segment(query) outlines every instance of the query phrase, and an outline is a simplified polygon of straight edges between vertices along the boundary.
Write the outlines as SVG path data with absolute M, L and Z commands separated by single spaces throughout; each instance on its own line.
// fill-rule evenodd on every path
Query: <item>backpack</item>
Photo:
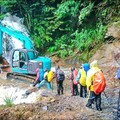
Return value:
M 54 72 L 53 71 L 49 71 L 48 76 L 48 82 L 51 82 L 54 76 Z
M 44 78 L 44 70 L 42 69 L 40 70 L 39 71 L 39 79 L 41 82 Z
M 79 71 L 75 70 L 73 72 L 73 84 L 76 85 L 79 83 L 77 82 L 76 79 L 78 72 Z
M 63 81 L 65 79 L 65 75 L 63 71 L 60 69 L 57 71 L 57 81 Z
M 120 68 L 118 68 L 117 73 L 117 78 L 120 79 Z
M 99 71 L 94 74 L 93 88 L 96 95 L 97 95 L 102 92 L 103 92 L 106 86 L 106 80 L 102 71 Z
M 47 70 L 44 74 L 44 80 L 48 81 L 48 72 Z
M 81 76 L 81 73 L 79 69 L 77 76 L 76 75 L 76 80 L 78 83 Z

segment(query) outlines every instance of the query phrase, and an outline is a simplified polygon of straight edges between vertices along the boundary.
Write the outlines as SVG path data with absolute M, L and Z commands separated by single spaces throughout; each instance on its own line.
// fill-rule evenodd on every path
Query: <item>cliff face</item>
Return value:
M 120 24 L 118 21 L 117 23 L 113 23 L 112 25 L 108 27 L 105 39 L 109 39 L 109 41 L 107 42 L 98 50 L 96 52 L 93 56 L 89 61 L 90 62 L 96 59 L 97 60 L 98 60 L 99 65 L 102 66 L 113 66 L 118 67 L 120 64 Z

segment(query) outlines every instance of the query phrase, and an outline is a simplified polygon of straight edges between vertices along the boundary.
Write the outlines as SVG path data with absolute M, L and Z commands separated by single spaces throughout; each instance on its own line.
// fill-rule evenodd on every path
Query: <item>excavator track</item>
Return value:
M 20 73 L 9 73 L 11 72 L 7 73 L 6 77 L 9 79 L 15 79 L 25 81 L 32 83 L 35 79 L 35 76 L 28 75 Z

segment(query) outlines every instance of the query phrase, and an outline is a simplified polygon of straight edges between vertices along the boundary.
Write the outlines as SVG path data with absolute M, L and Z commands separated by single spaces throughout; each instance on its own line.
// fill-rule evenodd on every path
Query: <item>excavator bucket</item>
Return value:
M 9 64 L 4 58 L 0 57 L 0 69 L 4 72 L 11 72 L 11 68 Z

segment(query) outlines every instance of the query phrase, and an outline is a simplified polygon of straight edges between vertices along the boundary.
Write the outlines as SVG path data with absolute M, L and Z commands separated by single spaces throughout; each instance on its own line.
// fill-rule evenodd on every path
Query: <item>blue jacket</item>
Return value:
M 44 71 L 45 70 L 41 69 L 39 71 L 39 79 L 40 81 L 44 80 Z

